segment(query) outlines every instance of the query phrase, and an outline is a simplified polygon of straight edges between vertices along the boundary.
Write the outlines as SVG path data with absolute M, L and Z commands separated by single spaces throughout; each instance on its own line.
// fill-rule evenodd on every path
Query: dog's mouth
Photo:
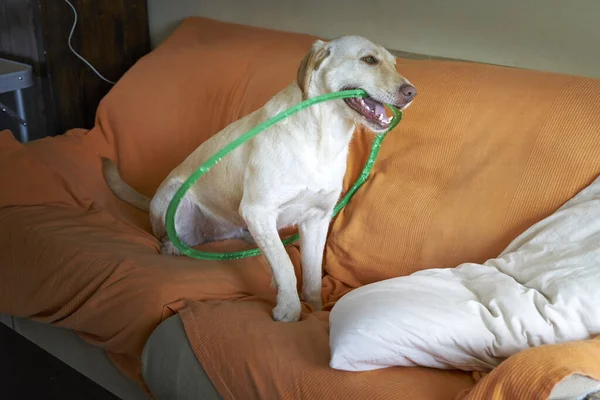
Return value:
M 385 129 L 389 127 L 391 123 L 392 117 L 387 115 L 385 105 L 382 103 L 369 96 L 364 98 L 348 98 L 344 99 L 345 103 L 356 112 L 365 118 L 369 124 L 378 129 Z M 348 91 L 348 88 L 344 89 Z

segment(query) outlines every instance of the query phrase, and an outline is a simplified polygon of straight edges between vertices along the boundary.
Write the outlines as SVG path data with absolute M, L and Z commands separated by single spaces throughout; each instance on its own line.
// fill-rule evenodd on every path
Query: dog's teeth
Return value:
M 381 121 L 383 121 L 383 115 L 381 114 L 377 114 L 377 118 Z

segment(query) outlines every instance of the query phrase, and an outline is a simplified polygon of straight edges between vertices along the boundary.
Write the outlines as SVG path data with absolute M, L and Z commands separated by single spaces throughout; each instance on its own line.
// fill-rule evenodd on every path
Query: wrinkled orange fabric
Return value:
M 555 385 L 565 378 L 574 374 L 579 374 L 600 379 L 600 337 L 591 340 L 541 346 L 524 351 L 511 357 L 491 372 L 472 389 L 459 394 L 457 400 L 474 400 L 547 399 Z
M 583 371 L 600 378 L 597 363 L 600 352 L 596 342 L 588 341 L 531 349 L 512 357 L 476 384 L 470 373 L 419 368 L 393 368 L 365 373 L 348 373 L 329 369 L 328 312 L 337 300 L 355 286 L 428 268 L 451 267 L 466 261 L 482 261 L 497 254 L 521 231 L 553 211 L 600 173 L 600 115 L 594 107 L 600 102 L 600 84 L 598 80 L 466 63 L 398 60 L 398 69 L 418 87 L 420 94 L 397 129 L 386 138 L 371 177 L 332 224 L 325 257 L 323 294 L 326 309 L 314 314 L 306 304 L 299 324 L 274 323 L 269 315 L 275 299 L 269 268 L 262 257 L 233 261 L 214 262 L 158 255 L 158 241 L 152 236 L 147 215 L 118 200 L 105 185 L 100 168 L 100 155 L 115 159 L 126 181 L 150 196 L 167 173 L 203 141 L 233 121 L 255 109 L 294 79 L 298 65 L 314 38 L 191 17 L 158 48 L 135 64 L 102 101 L 93 130 L 73 130 L 64 135 L 20 146 L 7 131 L 0 134 L 0 266 L 0 311 L 74 329 L 90 342 L 105 349 L 128 376 L 141 382 L 140 355 L 145 341 L 159 322 L 179 311 L 195 353 L 223 398 L 394 398 L 447 399 L 463 397 L 505 399 L 524 390 L 544 391 L 572 372 Z M 358 128 L 353 142 L 345 184 L 353 182 L 366 160 L 372 135 Z M 298 248 L 287 248 L 300 278 Z M 221 250 L 244 247 L 239 241 L 213 245 Z M 535 365 L 539 373 L 524 375 L 525 367 Z

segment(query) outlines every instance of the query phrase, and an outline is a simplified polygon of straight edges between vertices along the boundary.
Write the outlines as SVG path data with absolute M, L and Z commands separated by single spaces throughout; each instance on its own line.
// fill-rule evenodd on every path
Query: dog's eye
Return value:
M 362 61 L 370 65 L 376 65 L 378 62 L 377 58 L 376 58 L 373 56 L 366 56 L 361 58 Z

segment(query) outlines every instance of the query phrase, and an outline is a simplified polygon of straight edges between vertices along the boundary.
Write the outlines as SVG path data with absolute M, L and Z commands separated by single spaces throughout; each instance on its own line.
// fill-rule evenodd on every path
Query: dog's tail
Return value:
M 141 210 L 148 212 L 150 207 L 150 199 L 137 191 L 123 180 L 114 162 L 108 158 L 102 157 L 102 168 L 105 179 L 109 187 L 117 197 L 126 202 Z

